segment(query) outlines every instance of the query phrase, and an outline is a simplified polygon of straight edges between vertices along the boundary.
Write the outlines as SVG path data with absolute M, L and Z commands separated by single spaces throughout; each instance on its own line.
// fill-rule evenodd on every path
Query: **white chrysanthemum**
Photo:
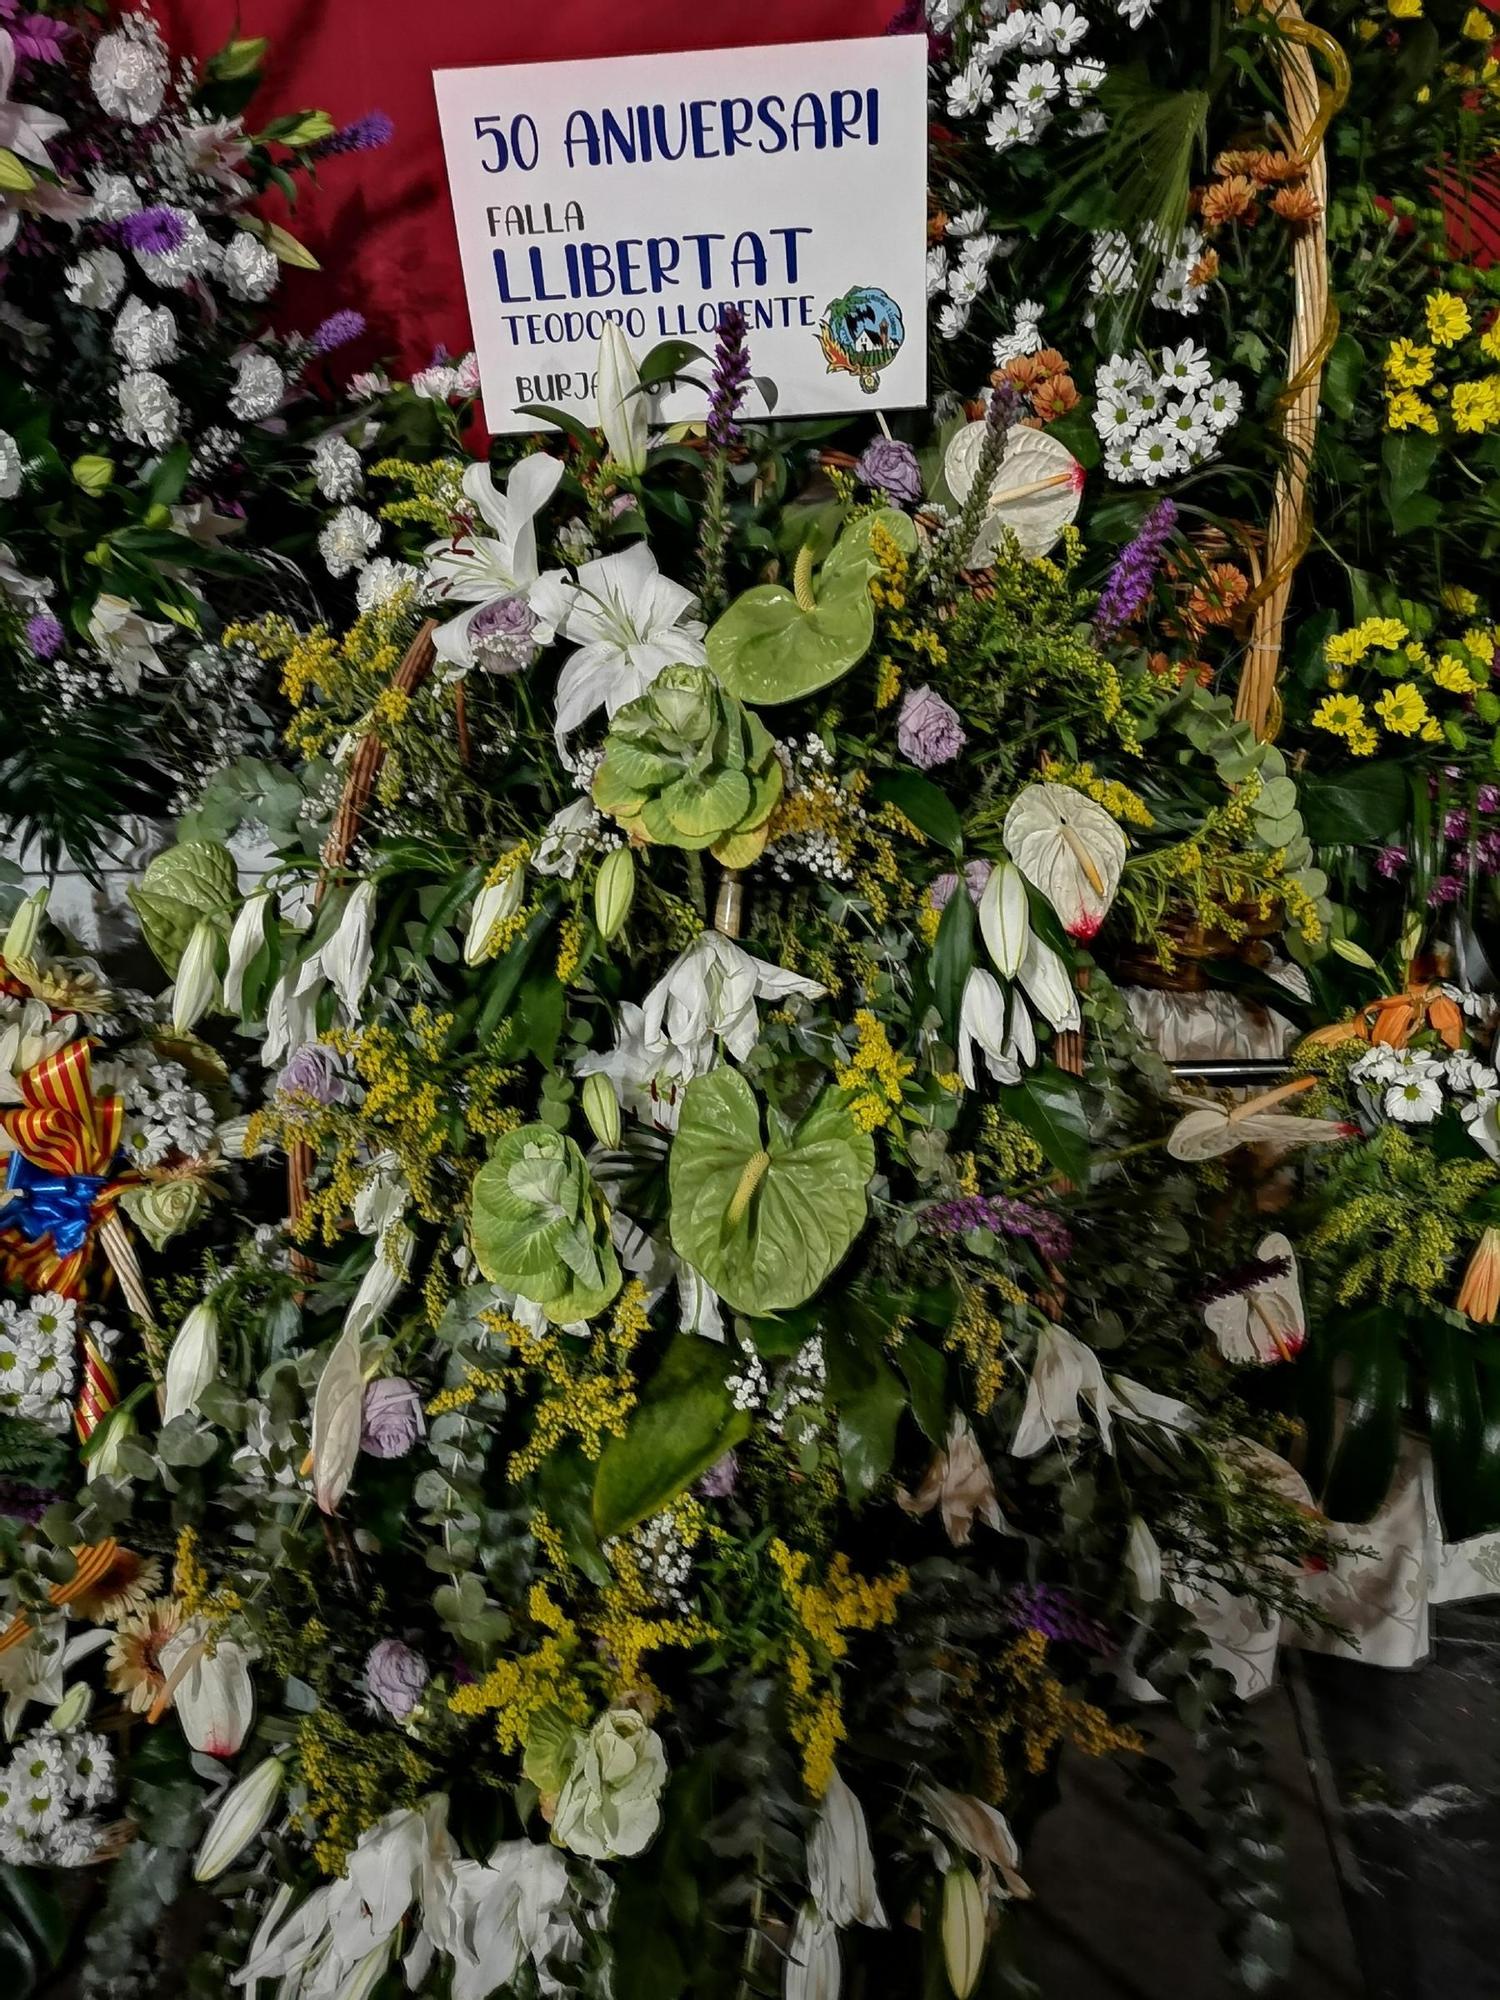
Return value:
M 230 411 L 243 421 L 256 421 L 271 415 L 283 401 L 286 391 L 286 378 L 278 363 L 267 353 L 256 351 L 241 356 L 229 402 Z
M 122 1133 L 122 1148 L 140 1164 L 155 1165 L 174 1153 L 196 1158 L 210 1150 L 217 1126 L 212 1106 L 194 1087 L 183 1065 L 150 1059 L 122 1081 L 121 1091 L 126 1113 Z
M 446 401 L 457 395 L 461 391 L 456 369 L 445 365 L 435 364 L 415 373 L 411 378 L 412 391 L 423 400 Z
M 927 296 L 931 299 L 945 292 L 948 280 L 949 266 L 946 252 L 942 245 L 934 245 L 926 252 L 926 274 Z
M 137 126 L 149 123 L 161 109 L 170 75 L 169 59 L 156 28 L 149 18 L 139 14 L 126 16 L 119 30 L 102 38 L 96 47 L 90 71 L 90 83 L 98 103 L 109 116 Z
M 153 450 L 163 449 L 179 435 L 180 405 L 165 380 L 153 371 L 140 371 L 125 376 L 116 386 L 123 432 L 132 442 Z
M 1414 1073 L 1405 1079 L 1391 1086 L 1385 1093 L 1383 1107 L 1387 1117 L 1404 1124 L 1424 1124 L 1432 1122 L 1442 1108 L 1442 1093 L 1436 1077 Z
M 367 612 L 387 603 L 401 591 L 417 584 L 420 574 L 415 566 L 389 557 L 377 556 L 361 570 L 356 582 L 356 602 L 361 613 Z
M 115 250 L 106 247 L 86 251 L 64 272 L 64 285 L 70 302 L 95 310 L 106 311 L 113 307 L 126 283 L 126 268 L 123 260 Z
M 993 84 L 990 72 L 977 61 L 972 61 L 949 80 L 947 88 L 947 109 L 949 117 L 960 118 L 973 115 L 992 100 Z
M 129 368 L 136 370 L 152 369 L 177 357 L 177 326 L 171 310 L 165 306 L 152 308 L 139 298 L 130 298 L 122 309 L 112 331 L 111 344 Z
M 354 498 L 362 488 L 362 464 L 359 451 L 343 436 L 331 436 L 320 441 L 313 454 L 312 469 L 314 480 L 320 493 L 330 501 L 345 502 Z
M 1094 58 L 1085 58 L 1066 66 L 1065 81 L 1069 104 L 1076 108 L 1096 95 L 1107 74 L 1106 64 Z
M 381 530 L 378 523 L 369 513 L 355 506 L 344 506 L 328 521 L 318 537 L 319 550 L 331 575 L 339 578 L 362 566 L 378 544 Z
M 118 221 L 139 211 L 143 205 L 140 193 L 130 178 L 122 173 L 110 173 L 96 170 L 89 176 L 92 193 L 91 219 L 102 222 Z
M 220 274 L 226 289 L 234 299 L 256 302 L 265 300 L 276 286 L 280 269 L 275 255 L 250 232 L 242 230 L 236 233 L 224 251 Z
M 24 462 L 15 439 L 8 432 L 0 431 L 0 499 L 10 499 L 20 490 L 24 474 Z

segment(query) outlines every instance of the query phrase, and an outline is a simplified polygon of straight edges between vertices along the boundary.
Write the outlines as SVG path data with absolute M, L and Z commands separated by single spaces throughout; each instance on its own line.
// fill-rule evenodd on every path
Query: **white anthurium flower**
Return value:
M 318 1000 L 327 983 L 322 971 L 320 953 L 313 953 L 310 957 L 281 975 L 268 998 L 266 1012 L 266 1029 L 260 1060 L 266 1068 L 278 1067 L 292 1052 L 316 1037 L 316 1016 Z
M 615 465 L 630 476 L 644 472 L 648 454 L 649 414 L 638 367 L 623 332 L 616 322 L 607 322 L 599 345 L 596 380 L 598 422 Z
M 77 1031 L 77 1016 L 65 1015 L 54 1022 L 46 1004 L 30 999 L 12 1001 L 0 997 L 0 1105 L 21 1103 L 18 1078 L 72 1041 Z
M 204 1884 L 218 1878 L 238 1857 L 265 1826 L 280 1795 L 286 1770 L 279 1756 L 266 1757 L 224 1794 L 204 1835 L 193 1864 L 193 1881 Z
M 572 879 L 583 856 L 591 846 L 603 818 L 589 796 L 585 794 L 557 812 L 549 822 L 536 848 L 531 864 L 536 873 L 566 880 Z
M 934 1784 L 922 1784 L 919 1797 L 932 1826 L 999 1875 L 1005 1893 L 1017 1899 L 1029 1899 L 1032 1892 L 1019 1874 L 1020 1849 L 1004 1815 L 981 1799 Z
M 161 1663 L 186 1740 L 196 1752 L 220 1758 L 234 1756 L 242 1746 L 254 1716 L 254 1698 L 250 1670 L 250 1653 L 231 1638 L 210 1639 L 201 1620 L 188 1620 L 161 1649 Z
M 980 898 L 978 913 L 980 929 L 997 971 L 1007 980 L 1016 979 L 1024 958 L 1030 934 L 1029 906 L 1025 879 L 1013 862 L 1002 860 L 994 866 Z
M 675 1131 L 680 1114 L 682 1095 L 688 1081 L 714 1067 L 712 1040 L 703 1040 L 683 1049 L 664 1036 L 648 1037 L 644 1009 L 626 1001 L 621 1006 L 614 1049 L 605 1053 L 586 1056 L 577 1063 L 575 1073 L 581 1076 L 602 1075 L 613 1085 L 622 1109 L 665 1132 Z
M 223 999 L 226 1009 L 237 1015 L 242 1009 L 244 981 L 253 962 L 265 943 L 267 922 L 272 903 L 271 892 L 261 889 L 252 893 L 241 906 L 231 929 L 228 950 L 228 963 L 223 984 Z
M 816 999 L 827 991 L 822 985 L 756 958 L 716 931 L 705 931 L 674 962 L 662 979 L 648 992 L 642 1012 L 642 1032 L 646 1045 L 670 1044 L 693 1075 L 712 1067 L 716 1040 L 737 1061 L 746 1060 L 760 1035 L 756 1001 L 783 1002 L 792 997 Z
M 557 622 L 532 601 L 540 574 L 535 519 L 554 493 L 565 471 L 561 460 L 539 451 L 520 460 L 509 472 L 504 493 L 497 489 L 487 464 L 470 464 L 463 477 L 463 491 L 478 516 L 475 531 L 454 541 L 436 542 L 429 547 L 421 592 L 426 597 L 469 605 L 471 609 L 440 627 L 433 643 L 440 658 L 464 670 L 475 664 L 475 620 L 479 620 L 482 637 L 484 614 L 508 599 L 521 598 L 536 618 L 530 635 L 537 647 L 552 640 Z
M 841 1967 L 837 1926 L 822 1917 L 812 1903 L 800 1907 L 793 1930 L 785 1964 L 783 2000 L 837 2000 L 841 1990 Z
M 835 1767 L 823 1797 L 819 1814 L 807 1842 L 808 1886 L 814 1902 L 823 1919 L 842 1928 L 856 1923 L 876 1928 L 887 1928 L 887 1920 L 879 1899 L 873 1856 L 863 1811 L 859 1801 Z
M 1140 1516 L 1132 1516 L 1125 1549 L 1125 1565 L 1137 1598 L 1145 1606 L 1159 1601 L 1163 1591 L 1163 1564 L 1161 1550 L 1149 1528 Z
M 1021 1066 L 1016 1045 L 1006 1036 L 1007 995 L 994 976 L 979 966 L 968 973 L 961 1001 L 958 1037 L 959 1073 L 966 1088 L 973 1089 L 977 1083 L 975 1049 L 982 1053 L 990 1077 L 1001 1084 L 1015 1084 L 1021 1080 Z
M 1028 936 L 1026 947 L 1017 975 L 1020 985 L 1035 1008 L 1058 1034 L 1075 1031 L 1081 1026 L 1081 1009 L 1070 972 L 1062 957 L 1032 931 Z
M 1104 1447 L 1112 1452 L 1111 1423 L 1116 1400 L 1094 1351 L 1060 1326 L 1048 1324 L 1040 1332 L 1023 1413 L 1011 1446 L 1012 1456 L 1030 1458 L 1052 1445 L 1070 1441 L 1081 1435 L 1084 1425 L 1080 1402 L 1090 1406 Z
M 333 934 L 322 947 L 319 956 L 321 972 L 333 984 L 348 1020 L 356 1022 L 373 960 L 372 928 L 376 889 L 373 883 L 363 882 L 354 890 Z
M 531 608 L 577 648 L 564 664 L 558 680 L 555 732 L 559 744 L 601 706 L 611 718 L 621 706 L 646 692 L 666 666 L 705 664 L 703 621 L 687 615 L 697 603 L 693 593 L 662 574 L 647 543 L 637 540 L 624 550 L 585 563 L 578 569 L 576 586 L 550 573 L 531 591 Z
M 500 882 L 481 889 L 475 899 L 465 940 L 464 963 L 470 966 L 478 965 L 492 955 L 487 946 L 496 926 L 504 922 L 519 910 L 525 893 L 525 867 L 513 867 Z
M 721 1302 L 718 1296 L 696 1270 L 678 1261 L 676 1273 L 679 1307 L 679 1331 L 723 1343 L 726 1338 Z
M 200 1397 L 217 1376 L 219 1347 L 217 1314 L 212 1303 L 205 1299 L 190 1311 L 175 1336 L 168 1354 L 164 1376 L 162 1418 L 167 1423 L 184 1414 L 196 1414 Z
M 111 593 L 101 593 L 94 605 L 87 628 L 87 636 L 113 670 L 125 691 L 133 696 L 139 689 L 143 670 L 163 671 L 163 663 L 155 647 L 174 633 L 172 623 L 147 619 L 123 598 Z
M 397 1225 L 384 1233 L 380 1240 L 376 1256 L 365 1274 L 345 1316 L 343 1331 L 360 1337 L 381 1318 L 407 1284 L 415 1242 L 412 1232 L 403 1225 Z

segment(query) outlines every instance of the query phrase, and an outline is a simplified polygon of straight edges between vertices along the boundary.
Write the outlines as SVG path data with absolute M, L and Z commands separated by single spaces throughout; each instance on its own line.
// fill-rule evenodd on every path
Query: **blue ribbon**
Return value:
M 56 1255 L 63 1258 L 80 1249 L 86 1241 L 95 1202 L 107 1183 L 105 1176 L 55 1174 L 32 1164 L 17 1150 L 9 1155 L 6 1186 L 12 1193 L 11 1199 L 0 1206 L 0 1229 L 17 1231 L 29 1241 L 38 1241 L 50 1234 Z

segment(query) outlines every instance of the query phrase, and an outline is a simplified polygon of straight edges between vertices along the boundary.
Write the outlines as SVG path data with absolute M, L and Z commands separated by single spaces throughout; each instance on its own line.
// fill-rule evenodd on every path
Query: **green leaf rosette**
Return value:
M 766 843 L 771 815 L 782 793 L 783 773 L 769 732 L 703 668 L 677 665 L 664 670 L 646 693 L 621 708 L 613 719 L 593 788 L 595 805 L 618 822 L 634 841 L 695 850 L 709 849 L 724 866 L 743 867 L 759 857 Z
M 532 1124 L 505 1135 L 475 1179 L 471 1215 L 474 1254 L 486 1279 L 538 1304 L 553 1323 L 563 1324 L 586 1319 L 601 1311 L 621 1288 L 621 1273 L 610 1239 L 608 1206 L 592 1181 L 581 1151 L 572 1140 L 545 1125 Z

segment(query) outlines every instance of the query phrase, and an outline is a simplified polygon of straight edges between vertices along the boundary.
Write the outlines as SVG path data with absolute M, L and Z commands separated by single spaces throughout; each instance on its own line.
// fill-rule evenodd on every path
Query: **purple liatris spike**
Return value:
M 721 450 L 738 442 L 741 435 L 737 419 L 751 377 L 744 315 L 736 305 L 726 305 L 721 311 L 718 324 L 707 426 L 709 440 Z
M 319 325 L 310 337 L 309 350 L 316 355 L 325 355 L 361 336 L 367 327 L 364 314 L 352 309 L 343 309 L 332 314 Z
M 1008 1595 L 1005 1611 L 1006 1620 L 1014 1629 L 1039 1631 L 1052 1643 L 1076 1643 L 1093 1651 L 1105 1651 L 1110 1643 L 1109 1634 L 1102 1625 L 1083 1610 L 1069 1592 L 1057 1586 L 1041 1584 L 1015 1587 Z
M 1102 590 L 1095 616 L 1096 628 L 1103 633 L 1113 633 L 1137 618 L 1146 606 L 1167 545 L 1176 529 L 1178 516 L 1175 504 L 1165 499 L 1152 508 L 1134 538 L 1121 550 Z
M 308 149 L 308 157 L 316 160 L 377 149 L 389 144 L 396 130 L 393 121 L 382 111 L 374 110 L 336 130 L 331 136 Z
M 1030 1240 L 1042 1257 L 1059 1262 L 1069 1255 L 1073 1244 L 1068 1229 L 1054 1214 L 1037 1205 L 1005 1196 L 962 1196 L 932 1205 L 922 1215 L 922 1226 L 932 1234 L 963 1235 L 974 1229 L 989 1229 L 992 1233 Z
M 63 651 L 66 636 L 62 624 L 51 612 L 42 611 L 34 614 L 25 624 L 26 641 L 37 660 L 52 661 Z

